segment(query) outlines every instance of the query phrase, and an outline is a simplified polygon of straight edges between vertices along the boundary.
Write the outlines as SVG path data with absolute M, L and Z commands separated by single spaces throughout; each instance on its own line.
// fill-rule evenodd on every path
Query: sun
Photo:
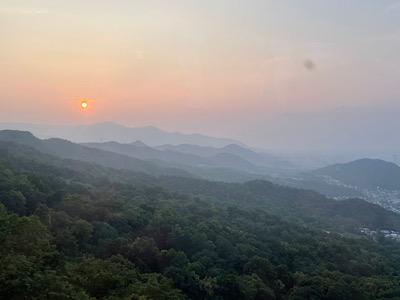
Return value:
M 81 102 L 81 107 L 85 109 L 86 108 L 88 107 L 88 103 L 86 101 L 82 101 L 84 102 Z

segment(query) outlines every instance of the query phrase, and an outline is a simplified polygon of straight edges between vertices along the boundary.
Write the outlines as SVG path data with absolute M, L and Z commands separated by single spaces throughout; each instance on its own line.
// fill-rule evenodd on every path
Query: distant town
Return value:
M 382 235 L 386 238 L 388 238 L 398 241 L 396 242 L 400 242 L 400 232 L 389 230 L 372 230 L 369 228 L 360 228 L 360 232 L 373 238 L 374 240 L 378 235 Z
M 340 181 L 327 176 L 323 176 L 324 180 L 328 183 L 334 185 L 341 186 L 353 189 L 358 191 L 362 193 L 362 196 L 357 197 L 367 201 L 371 203 L 377 204 L 383 207 L 388 210 L 398 213 L 400 213 L 400 190 L 389 190 L 382 188 L 378 186 L 374 188 L 373 187 L 369 188 L 361 188 L 357 186 L 348 185 Z M 334 199 L 339 200 L 343 200 L 349 197 L 334 197 Z

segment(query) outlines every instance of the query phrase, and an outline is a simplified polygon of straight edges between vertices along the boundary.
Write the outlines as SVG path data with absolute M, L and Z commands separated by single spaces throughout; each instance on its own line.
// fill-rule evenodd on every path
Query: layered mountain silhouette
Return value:
M 184 154 L 168 150 L 164 151 L 155 150 L 142 143 L 138 143 L 136 145 L 121 144 L 114 142 L 95 144 L 91 144 L 91 147 L 74 143 L 64 139 L 54 138 L 43 140 L 39 139 L 30 133 L 25 131 L 4 130 L 0 132 L 0 140 L 13 142 L 31 147 L 43 153 L 54 155 L 66 159 L 70 159 L 90 162 L 117 169 L 125 169 L 157 176 L 162 175 L 172 175 L 190 177 L 200 177 L 213 180 L 230 181 L 237 181 L 241 182 L 259 178 L 265 178 L 268 176 L 261 174 L 253 174 L 237 168 L 229 168 L 225 161 L 217 163 L 211 159 L 207 160 L 190 154 Z M 244 165 L 253 166 L 240 158 L 234 158 L 238 160 L 237 167 Z M 93 147 L 97 145 L 99 148 Z
M 131 170 L 106 167 L 103 163 L 97 164 L 85 159 L 78 160 L 64 159 L 65 155 L 71 157 L 84 154 L 87 149 L 91 151 L 95 150 L 63 140 L 52 139 L 43 141 L 36 138 L 29 132 L 9 131 L 0 131 L 0 161 L 12 166 L 20 171 L 58 177 L 62 176 L 67 180 L 76 183 L 76 188 L 85 183 L 78 183 L 77 180 L 88 181 L 92 184 L 98 184 L 102 182 L 112 186 L 114 180 L 139 186 L 143 185 L 163 187 L 170 190 L 195 196 L 210 197 L 228 205 L 236 205 L 251 208 L 270 210 L 285 216 L 289 215 L 292 220 L 312 226 L 318 226 L 329 229 L 340 229 L 340 224 L 350 222 L 355 226 L 361 226 L 375 228 L 387 228 L 400 230 L 400 218 L 398 214 L 388 211 L 377 205 L 358 199 L 352 199 L 341 201 L 335 201 L 311 190 L 297 189 L 274 184 L 263 180 L 255 180 L 244 183 L 229 183 L 210 181 L 190 176 L 175 176 L 171 173 L 166 176 L 153 176 Z M 93 161 L 104 155 L 110 155 L 107 151 L 98 150 Z M 64 151 L 59 151 L 60 147 L 65 147 Z M 124 156 L 113 156 L 118 159 Z
M 31 147 L 43 153 L 54 155 L 61 158 L 78 160 L 100 164 L 101 165 L 118 169 L 126 169 L 133 170 L 137 172 L 142 172 L 154 175 L 168 175 L 172 174 L 184 176 L 194 176 L 191 174 L 181 169 L 172 168 L 151 162 L 138 159 L 124 155 L 98 149 L 89 148 L 82 145 L 76 144 L 64 139 L 53 138 L 45 140 L 41 140 L 37 138 L 29 132 L 9 130 L 0 131 L 0 140 L 13 142 Z
M 278 158 L 272 159 L 268 165 L 268 160 L 264 160 L 262 164 L 256 164 L 246 159 L 246 157 L 257 158 L 262 162 L 262 155 L 258 156 L 258 154 L 250 150 L 241 147 L 237 145 L 230 145 L 222 148 L 202 147 L 190 145 L 193 149 L 208 149 L 200 155 L 188 152 L 181 152 L 171 149 L 179 149 L 179 146 L 169 148 L 167 147 L 150 147 L 140 141 L 129 144 L 121 144 L 116 142 L 96 143 L 82 143 L 86 146 L 109 151 L 142 159 L 156 159 L 168 162 L 183 164 L 200 167 L 221 167 L 253 172 L 265 173 L 269 169 L 276 167 L 280 161 Z M 230 151 L 232 147 L 237 151 Z M 198 153 L 199 151 L 192 151 Z
M 234 143 L 246 147 L 242 142 L 229 139 L 212 137 L 200 134 L 184 134 L 177 132 L 167 132 L 153 126 L 139 127 L 128 127 L 116 124 L 112 122 L 105 122 L 89 125 L 67 126 L 36 124 L 10 123 L 0 123 L 0 129 L 8 129 L 24 131 L 29 131 L 39 138 L 46 139 L 55 137 L 69 140 L 75 142 L 102 142 L 115 141 L 121 143 L 130 143 L 139 140 L 150 146 L 169 144 L 177 145 L 182 144 L 190 144 L 203 146 L 222 147 Z
M 255 165 L 271 168 L 271 167 L 287 169 L 292 169 L 296 167 L 289 162 L 283 160 L 279 157 L 272 155 L 264 153 L 258 153 L 237 144 L 230 144 L 223 147 L 222 148 L 206 147 L 196 145 L 184 144 L 178 145 L 164 144 L 166 145 L 157 146 L 153 147 L 156 149 L 163 150 L 171 150 L 183 153 L 188 153 L 203 157 L 209 157 L 224 153 L 225 154 L 231 154 L 242 158 L 251 163 Z

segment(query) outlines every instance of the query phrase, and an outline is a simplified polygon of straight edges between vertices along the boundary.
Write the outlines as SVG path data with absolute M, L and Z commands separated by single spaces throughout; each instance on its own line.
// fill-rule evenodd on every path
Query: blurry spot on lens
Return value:
M 309 60 L 305 60 L 304 62 L 304 66 L 307 70 L 312 71 L 315 69 L 315 65 L 313 61 Z

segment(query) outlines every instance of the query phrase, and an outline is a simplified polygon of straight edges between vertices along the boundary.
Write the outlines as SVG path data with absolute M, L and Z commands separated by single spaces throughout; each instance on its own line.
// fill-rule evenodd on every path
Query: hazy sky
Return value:
M 73 125 L 109 121 L 130 126 L 154 125 L 169 131 L 193 132 L 237 138 L 257 146 L 292 146 L 287 140 L 294 136 L 300 141 L 298 129 L 311 131 L 316 126 L 333 127 L 332 118 L 323 117 L 343 111 L 366 112 L 379 111 L 384 118 L 400 110 L 400 1 L 372 0 L 337 0 L 333 1 L 309 0 L 274 1 L 228 0 L 142 0 L 114 0 L 59 1 L 51 0 L 0 0 L 0 122 L 25 122 Z M 84 112 L 79 105 L 84 98 L 90 104 Z M 323 120 L 315 123 L 308 122 L 322 116 Z

